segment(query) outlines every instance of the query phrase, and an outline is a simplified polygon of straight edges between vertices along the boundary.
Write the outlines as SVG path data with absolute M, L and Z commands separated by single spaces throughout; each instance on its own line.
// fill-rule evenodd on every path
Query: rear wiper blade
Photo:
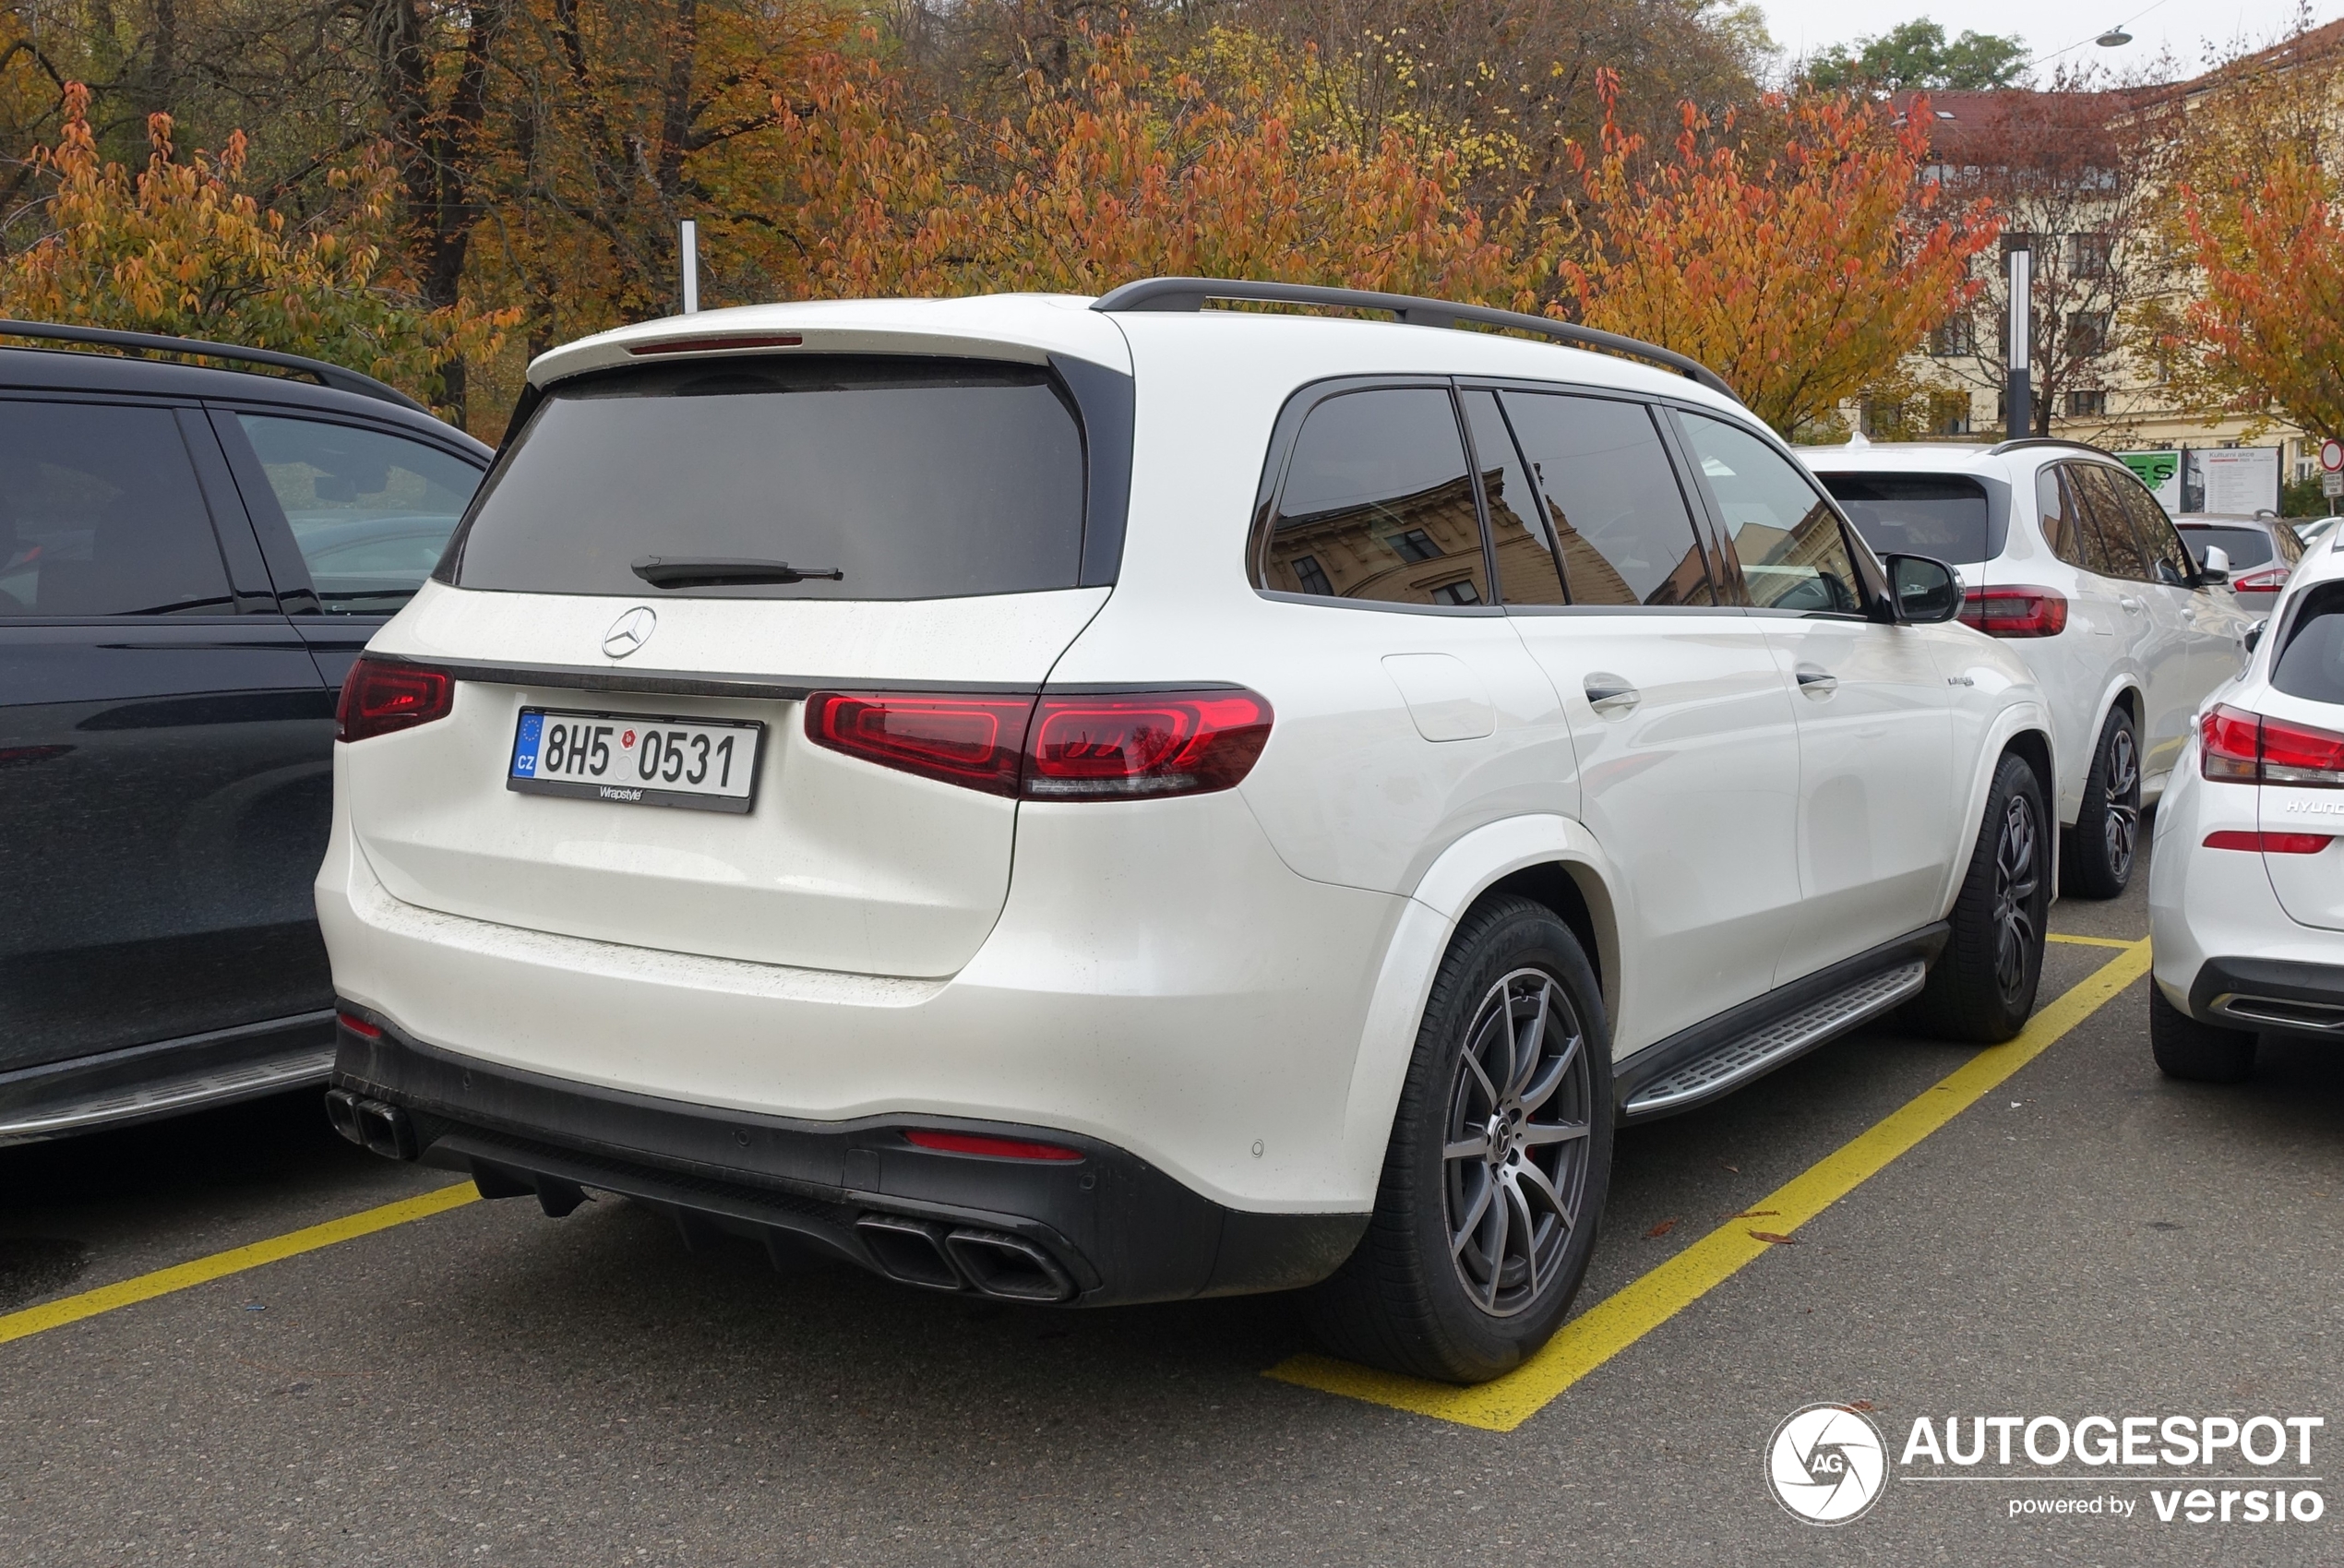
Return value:
M 707 557 L 666 557 L 653 556 L 636 559 L 630 568 L 636 576 L 662 589 L 768 583 L 795 583 L 810 580 L 843 581 L 843 571 L 834 569 L 799 569 L 784 561 L 753 558 Z

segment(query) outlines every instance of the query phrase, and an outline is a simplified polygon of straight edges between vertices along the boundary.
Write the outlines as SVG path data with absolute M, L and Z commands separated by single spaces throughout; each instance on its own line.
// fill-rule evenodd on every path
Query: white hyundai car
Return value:
M 2150 881 L 2155 982 L 2149 999 L 2153 1055 L 2166 1074 L 2184 1078 L 2233 1083 L 2249 1075 L 2263 1032 L 2336 1041 L 2344 1035 L 2344 565 L 2329 537 L 2311 547 L 2255 642 L 2251 664 L 2235 681 L 2216 690 L 2198 718 L 2194 741 L 2159 813 Z
M 2062 765 L 2056 793 L 2067 858 L 2062 892 L 2109 899 L 2123 892 L 2135 869 L 2142 808 L 2156 802 L 2178 761 L 2198 701 L 2240 666 L 2243 634 L 2253 622 L 2226 587 L 2228 561 L 2216 554 L 2202 567 L 2155 498 L 2121 462 L 2096 449 L 2060 440 L 2021 439 L 1992 445 L 1861 443 L 1800 451 L 1874 549 L 1933 555 L 1956 566 L 1966 589 L 1965 621 L 2012 645 L 2039 685 L 2052 714 Z
M 2052 719 L 2009 648 L 1956 624 L 1953 575 L 1938 561 L 1874 557 L 1784 448 L 1702 367 L 1651 347 L 1504 312 L 1304 287 L 1155 279 L 1105 296 L 806 304 L 692 315 L 604 333 L 537 359 L 508 446 L 432 583 L 377 639 L 342 695 L 334 836 L 317 887 L 343 1018 L 333 1117 L 348 1137 L 566 1213 L 596 1191 L 664 1207 L 684 1226 L 843 1258 L 910 1284 L 1029 1301 L 1104 1304 L 1308 1287 L 1318 1328 L 1337 1352 L 1436 1379 L 1480 1380 L 1512 1368 L 1557 1327 L 1586 1264 L 1604 1203 L 1614 1126 L 1696 1106 L 1895 1006 L 1958 1038 L 2006 1039 L 2032 1008 L 2051 892 Z M 1201 308 L 1209 297 L 1397 312 L 1402 322 Z M 1617 352 L 1449 328 L 1461 319 Z

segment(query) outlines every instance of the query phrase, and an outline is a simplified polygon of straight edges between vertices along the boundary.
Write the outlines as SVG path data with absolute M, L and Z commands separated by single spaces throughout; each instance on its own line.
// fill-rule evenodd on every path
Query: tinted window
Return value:
M 1570 602 L 1583 605 L 1705 604 L 1715 602 L 1697 533 L 1648 410 L 1636 403 L 1565 395 L 1508 391 L 1501 401 L 1535 472 L 1563 563 Z
M 1460 394 L 1481 479 L 1503 602 L 1525 604 L 1561 604 L 1568 602 L 1551 537 L 1541 515 L 1542 509 L 1493 392 L 1470 389 Z
M 2065 563 L 2086 569 L 2097 569 L 2088 552 L 2074 489 L 2063 481 L 2062 465 L 2054 465 L 2039 470 L 2037 484 L 2039 514 L 2045 539 L 2053 555 Z
M 1717 420 L 1689 413 L 1682 420 L 1694 458 L 1717 505 L 1730 548 L 1736 552 L 1752 603 L 1762 607 L 1811 612 L 1860 613 L 1861 604 L 1854 563 L 1836 514 L 1822 495 L 1791 462 L 1752 434 Z
M 1257 584 L 1269 590 L 1361 600 L 1423 604 L 1466 605 L 1491 603 L 1468 464 L 1448 391 L 1429 388 L 1375 389 L 1335 396 L 1312 408 L 1298 435 L 1260 560 Z
M 474 466 L 425 443 L 360 427 L 308 419 L 244 414 L 238 415 L 303 556 L 322 605 L 329 612 L 390 614 L 410 597 L 436 566 L 481 476 Z
M 175 418 L 168 409 L 0 401 L 0 616 L 224 614 L 233 610 L 225 572 L 200 490 Z
M 2234 570 L 2263 565 L 2270 560 L 2274 553 L 2271 537 L 2261 530 L 2246 527 L 2215 527 L 2200 525 L 2182 525 L 2181 532 L 2193 557 L 2202 563 L 2208 545 L 2223 548 Z
M 1877 552 L 1922 555 L 1957 565 L 1987 562 L 2000 553 L 2002 540 L 1991 538 L 1988 497 L 1982 485 L 1962 477 L 1931 474 L 1844 473 L 1821 474 L 1822 481 L 1869 545 Z
M 466 588 L 642 596 L 912 599 L 1070 588 L 1079 581 L 1085 472 L 1080 425 L 1046 371 L 977 361 L 810 358 L 704 362 L 628 370 L 557 386 L 535 413 L 483 495 L 462 545 L 457 581 Z M 653 589 L 631 569 L 649 556 L 673 562 L 746 560 L 843 575 L 842 580 Z
M 2149 567 L 2126 510 L 2123 495 L 2117 487 L 2115 474 L 2099 464 L 2066 464 L 2065 473 L 2078 510 L 2089 569 L 2111 577 L 2144 581 L 2150 579 Z
M 2126 471 L 2103 470 L 2133 523 L 2153 579 L 2176 586 L 2189 584 L 2195 573 L 2195 561 L 2178 536 L 2172 523 L 2152 495 Z
M 2314 591 L 2303 605 L 2293 630 L 2274 666 L 2271 678 L 2273 686 L 2286 694 L 2317 701 L 2344 704 L 2344 592 L 2333 586 Z

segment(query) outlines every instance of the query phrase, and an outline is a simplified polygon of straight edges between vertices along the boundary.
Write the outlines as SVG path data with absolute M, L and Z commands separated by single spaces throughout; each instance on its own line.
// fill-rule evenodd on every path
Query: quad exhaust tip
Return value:
M 412 1119 L 402 1108 L 375 1099 L 364 1098 L 346 1089 L 332 1089 L 326 1094 L 326 1107 L 330 1122 L 343 1138 L 381 1156 L 399 1161 L 413 1161 L 420 1154 L 419 1140 Z
M 1069 1300 L 1077 1293 L 1067 1271 L 1039 1245 L 1011 1235 L 969 1227 L 955 1228 L 897 1215 L 867 1213 L 856 1221 L 856 1230 L 880 1271 L 900 1283 L 945 1291 L 970 1289 L 997 1299 L 1048 1303 Z

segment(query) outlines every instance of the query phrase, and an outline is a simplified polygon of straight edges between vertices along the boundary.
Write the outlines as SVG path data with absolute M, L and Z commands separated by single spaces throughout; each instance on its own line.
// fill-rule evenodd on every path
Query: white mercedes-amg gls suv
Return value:
M 432 582 L 377 638 L 342 694 L 334 835 L 317 889 L 342 1011 L 334 1119 L 354 1140 L 567 1214 L 593 1190 L 664 1208 L 684 1226 L 843 1258 L 910 1284 L 1023 1300 L 1101 1305 L 1302 1287 L 1336 1352 L 1443 1380 L 1495 1376 L 1552 1334 L 1584 1273 L 1603 1206 L 1615 1126 L 1693 1107 L 1894 1006 L 1965 1040 L 2007 1038 L 2032 1007 L 2051 883 L 2051 720 L 2018 660 L 1969 628 L 1942 562 L 1872 555 L 1779 442 L 1698 365 L 1627 339 L 1435 301 L 1288 286 L 1156 279 L 1104 296 L 809 304 L 700 314 L 605 332 L 537 359 L 508 445 Z M 1202 307 L 1209 298 L 1389 312 L 1399 321 Z

